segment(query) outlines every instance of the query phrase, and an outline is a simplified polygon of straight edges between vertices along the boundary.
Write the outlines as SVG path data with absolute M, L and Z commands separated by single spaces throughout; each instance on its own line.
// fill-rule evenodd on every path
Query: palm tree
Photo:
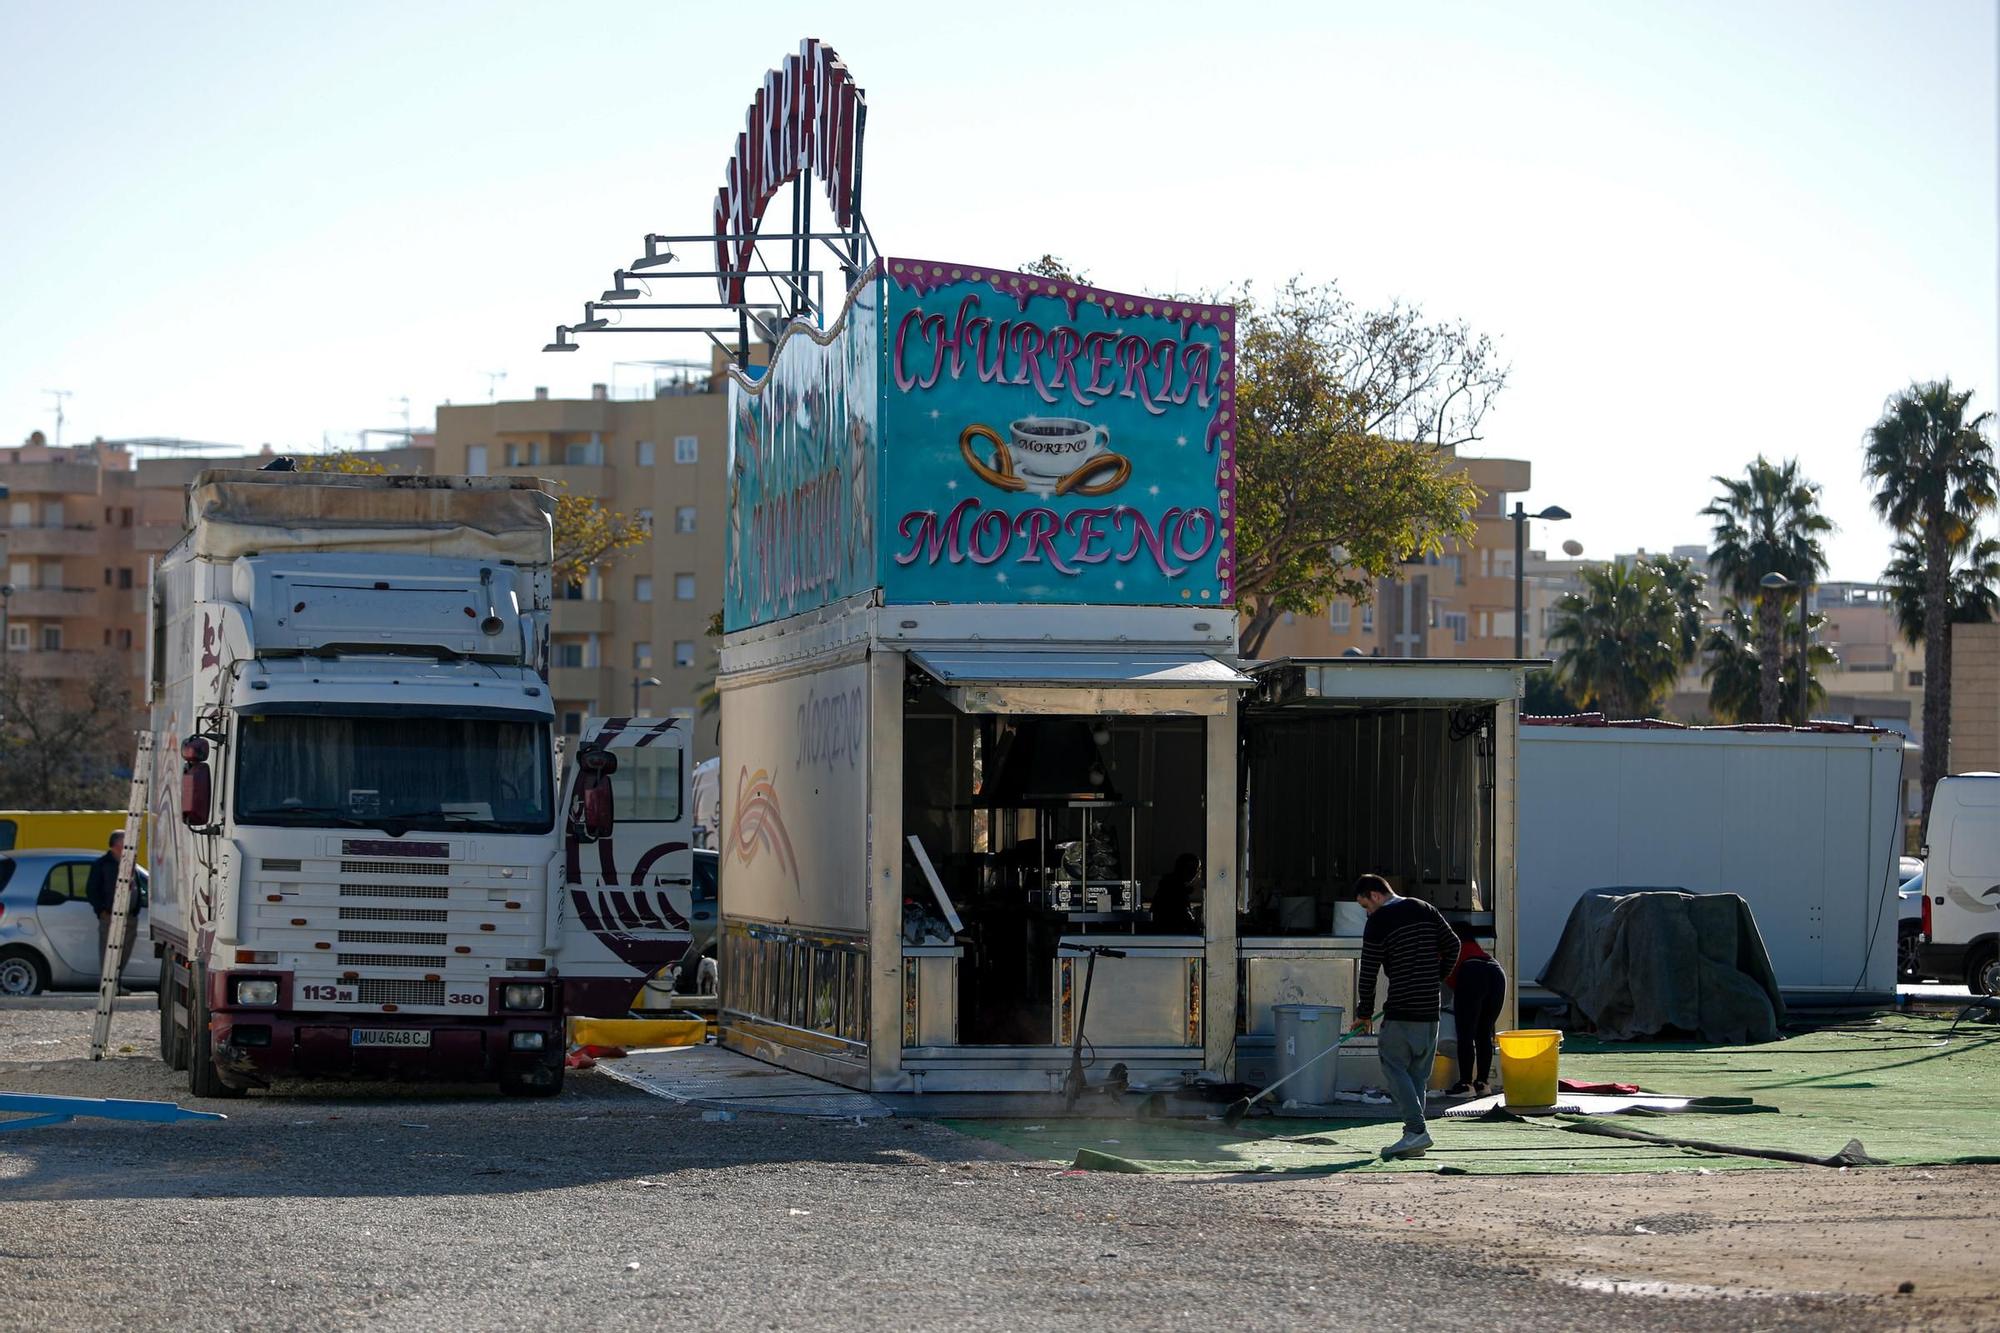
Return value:
M 1949 755 L 1951 664 L 1948 639 L 1952 604 L 1952 561 L 1954 548 L 1968 548 L 1979 517 L 1996 505 L 1996 479 L 1993 452 L 1987 433 L 1992 413 L 1968 414 L 1971 391 L 1954 391 L 1948 379 L 1910 387 L 1889 400 L 1879 421 L 1868 431 L 1864 475 L 1876 485 L 1875 509 L 1895 530 L 1921 543 L 1922 622 L 1925 669 L 1922 769 L 1924 809 L 1927 816 L 1934 785 L 1947 771 Z
M 2000 619 L 2000 568 L 2000 540 L 1985 537 L 1953 549 L 1948 618 L 1949 624 L 1988 623 Z M 1883 575 L 1901 634 L 1913 646 L 1923 643 L 1924 550 L 1921 541 L 1907 535 L 1898 537 L 1892 547 L 1893 557 Z M 1947 635 L 1947 656 L 1952 642 Z
M 1704 596 L 1706 576 L 1689 557 L 1656 556 L 1647 558 L 1676 604 L 1679 630 L 1679 658 L 1682 666 L 1694 661 L 1701 649 L 1703 629 L 1710 607 Z
M 1556 622 L 1548 637 L 1550 645 L 1559 648 L 1554 674 L 1560 687 L 1610 717 L 1643 717 L 1672 685 L 1681 666 L 1681 608 L 1659 570 L 1645 561 L 1587 566 L 1580 572 L 1584 591 L 1567 595 L 1558 602 Z
M 1710 557 L 1724 588 L 1740 606 L 1755 606 L 1760 667 L 1759 721 L 1776 722 L 1781 714 L 1782 639 L 1788 590 L 1765 589 L 1761 582 L 1767 574 L 1782 574 L 1796 585 L 1798 596 L 1824 572 L 1827 563 L 1821 537 L 1834 527 L 1819 508 L 1819 487 L 1804 478 L 1795 459 L 1775 464 L 1760 454 L 1741 478 L 1714 477 L 1724 491 L 1700 512 L 1714 519 L 1714 548 Z
M 1710 629 L 1702 646 L 1708 660 L 1701 676 L 1710 689 L 1709 704 L 1715 716 L 1728 723 L 1761 722 L 1762 662 L 1752 617 L 1734 602 L 1726 602 L 1719 623 Z M 1795 716 L 1797 672 L 1801 669 L 1796 620 L 1786 618 L 1781 681 L 1784 713 L 1776 720 L 1802 726 L 1807 719 Z M 1822 643 L 1812 642 L 1807 656 L 1808 713 L 1813 705 L 1824 702 L 1825 692 L 1819 675 L 1837 664 L 1833 651 Z M 1808 640 L 1824 626 L 1825 616 L 1815 614 L 1808 622 Z

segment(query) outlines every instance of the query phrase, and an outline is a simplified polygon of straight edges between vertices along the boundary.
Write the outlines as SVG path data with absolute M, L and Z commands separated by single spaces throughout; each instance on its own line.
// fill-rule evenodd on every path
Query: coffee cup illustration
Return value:
M 989 425 L 968 425 L 960 436 L 961 452 L 974 473 L 998 489 L 1042 495 L 1101 495 L 1121 487 L 1131 474 L 1130 460 L 1110 450 L 1108 428 L 1078 419 L 1055 417 L 1028 417 L 1011 422 L 1006 440 Z M 992 449 L 991 462 L 981 458 L 974 442 L 984 440 Z

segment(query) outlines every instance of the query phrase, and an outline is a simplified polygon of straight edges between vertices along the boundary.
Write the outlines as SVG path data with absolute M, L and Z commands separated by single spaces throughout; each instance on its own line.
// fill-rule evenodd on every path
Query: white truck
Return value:
M 547 676 L 554 498 L 533 479 L 383 476 L 209 470 L 189 485 L 186 534 L 156 568 L 150 607 L 152 938 L 161 959 L 161 1056 L 187 1073 L 195 1096 L 228 1096 L 283 1076 L 490 1078 L 511 1094 L 549 1095 L 562 1086 L 565 1014 L 623 1013 L 642 980 L 684 950 L 688 865 L 681 729 L 670 722 L 593 721 L 561 801 Z M 615 828 L 611 811 L 622 803 L 630 825 Z
M 1948 984 L 1964 983 L 1976 995 L 2000 995 L 2000 773 L 1972 773 L 1945 777 L 1934 790 L 1927 828 L 1922 879 L 1920 973 Z

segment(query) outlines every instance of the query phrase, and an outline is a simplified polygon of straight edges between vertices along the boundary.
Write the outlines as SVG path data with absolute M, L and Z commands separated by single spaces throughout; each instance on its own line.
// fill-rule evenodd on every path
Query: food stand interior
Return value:
M 1467 922 L 1491 944 L 1496 880 L 1494 705 L 1480 702 L 1346 703 L 1322 699 L 1301 704 L 1247 707 L 1242 718 L 1245 875 L 1239 905 L 1239 1074 L 1251 1075 L 1268 1067 L 1274 1003 L 1339 1003 L 1352 1019 L 1364 914 L 1351 898 L 1351 885 L 1362 873 L 1382 874 L 1400 893 L 1430 901 L 1450 920 Z
M 953 963 L 938 978 L 955 991 L 955 1030 L 947 1044 L 930 1037 L 909 1044 L 976 1046 L 1050 1046 L 1068 1041 L 1062 986 L 1078 983 L 1082 970 L 1061 965 L 1081 941 L 1138 946 L 1146 937 L 1171 936 L 1195 959 L 1201 955 L 1199 887 L 1184 911 L 1160 899 L 1163 884 L 1205 858 L 1205 735 L 1202 717 L 975 713 L 959 712 L 937 687 L 913 672 L 904 715 L 904 833 L 909 844 L 920 844 L 950 909 L 938 900 L 913 845 L 905 849 L 903 931 L 906 958 L 924 954 Z M 1093 989 L 1091 1034 L 1115 1007 L 1105 1000 L 1106 969 L 1100 965 Z

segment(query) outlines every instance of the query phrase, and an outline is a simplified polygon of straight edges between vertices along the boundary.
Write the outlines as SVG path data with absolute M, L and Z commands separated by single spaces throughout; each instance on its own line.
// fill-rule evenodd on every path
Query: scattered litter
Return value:
M 626 1263 L 625 1267 L 627 1271 L 638 1271 L 641 1267 L 640 1263 L 636 1261 Z
M 811 1215 L 809 1210 L 805 1210 L 793 1207 L 788 1210 L 789 1215 L 795 1217 L 805 1217 Z
M 1045 1130 L 1047 1126 L 1041 1125 L 1031 1125 L 1025 1127 L 1025 1132 L 1040 1132 Z
M 37 1046 L 44 1046 L 61 1044 L 61 1039 L 37 1039 L 31 1041 L 29 1044 Z
M 1635 1224 L 1633 1229 L 1636 1234 L 1655 1234 L 1648 1228 L 1642 1225 Z
M 1110 1144 L 1115 1145 L 1120 1143 L 1120 1140 L 1116 1139 L 1105 1139 L 1100 1141 L 1105 1144 Z
M 729 1110 L 707 1110 L 702 1113 L 702 1119 L 707 1122 L 727 1122 L 737 1120 L 737 1113 Z
M 409 1129 L 428 1130 L 429 1126 L 425 1124 L 410 1122 L 399 1122 L 399 1127 Z
M 1898 1284 L 1897 1290 L 1898 1294 L 1912 1294 L 1915 1289 L 1915 1285 L 1913 1281 L 1905 1280 Z

